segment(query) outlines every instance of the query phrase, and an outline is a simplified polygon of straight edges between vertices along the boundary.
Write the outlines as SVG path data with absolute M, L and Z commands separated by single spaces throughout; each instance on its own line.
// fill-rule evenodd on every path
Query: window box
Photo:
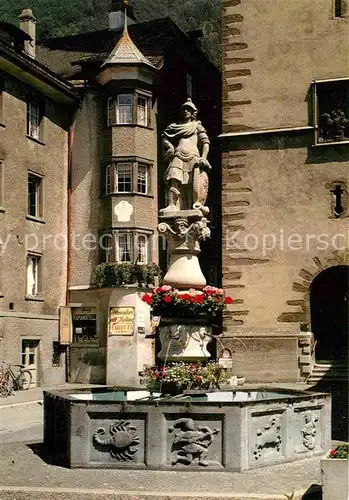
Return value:
M 344 143 L 349 143 L 349 78 L 339 78 L 341 79 L 321 80 L 314 82 L 314 107 L 315 145 L 319 146 L 326 145 L 336 145 Z
M 150 284 L 155 285 L 156 278 L 161 277 L 161 269 L 154 263 L 141 266 L 136 264 L 128 263 L 113 263 L 104 263 L 97 265 L 92 274 L 91 284 L 94 288 L 111 287 L 121 287 L 131 285 L 146 286 Z
M 117 96 L 108 98 L 107 109 L 108 109 L 107 118 L 107 126 L 120 125 L 137 125 L 147 127 L 151 127 L 151 94 L 137 90 L 131 92 L 118 94 Z

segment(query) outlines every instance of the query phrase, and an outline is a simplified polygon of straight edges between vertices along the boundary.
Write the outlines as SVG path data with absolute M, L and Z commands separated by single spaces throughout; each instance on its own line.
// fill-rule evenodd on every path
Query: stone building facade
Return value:
M 269 381 L 307 380 L 319 362 L 324 361 L 333 366 L 347 360 L 348 344 L 348 224 L 349 88 L 348 5 L 346 0 L 295 1 L 222 0 L 223 38 L 222 47 L 223 107 L 222 162 L 223 178 L 222 200 L 223 240 L 223 287 L 236 298 L 225 324 L 225 344 L 234 350 L 236 370 L 244 374 L 248 380 Z
M 33 33 L 35 21 L 30 11 L 25 11 L 21 21 L 22 30 L 0 22 L 0 61 L 1 77 L 0 100 L 0 207 L 1 246 L 0 267 L 1 278 L 0 303 L 0 359 L 13 363 L 23 363 L 31 369 L 34 383 L 65 381 L 65 371 L 59 360 L 58 307 L 66 300 L 66 255 L 64 249 L 57 248 L 54 242 L 54 236 L 67 236 L 67 196 L 66 185 L 68 162 L 68 137 L 71 114 L 79 99 L 72 86 L 60 79 L 35 60 L 35 45 L 28 46 L 29 36 L 23 30 Z
M 12 213 L 18 224 L 28 199 L 35 204 L 35 187 L 38 187 L 40 206 L 36 215 L 24 215 L 12 244 L 11 253 L 4 253 L 2 289 L 4 295 L 1 315 L 12 317 L 14 313 L 7 313 L 7 303 L 11 301 L 26 327 L 10 318 L 1 332 L 3 339 L 3 360 L 20 361 L 19 339 L 24 334 L 37 345 L 40 336 L 40 354 L 37 358 L 38 383 L 58 379 L 58 368 L 49 375 L 48 367 L 52 367 L 52 342 L 60 341 L 60 351 L 65 353 L 68 381 L 133 385 L 138 383 L 138 372 L 146 362 L 153 363 L 155 354 L 154 341 L 145 337 L 150 333 L 149 312 L 140 298 L 142 289 L 135 286 L 115 288 L 92 288 L 91 279 L 96 266 L 110 262 L 130 262 L 142 265 L 166 262 L 166 249 L 157 236 L 158 208 L 164 206 L 163 163 L 160 137 L 161 131 L 176 118 L 180 105 L 191 95 L 211 137 L 216 139 L 220 131 L 220 73 L 201 51 L 197 32 L 185 34 L 168 18 L 137 24 L 132 14 L 125 20 L 123 2 L 113 2 L 106 30 L 49 40 L 35 45 L 35 21 L 30 10 L 25 10 L 20 17 L 21 30 L 6 24 L 6 30 L 15 30 L 23 45 L 16 54 L 29 66 L 38 67 L 55 78 L 63 97 L 58 98 L 36 75 L 26 77 L 33 87 L 37 86 L 48 114 L 43 121 L 44 137 L 24 138 L 26 144 L 19 141 L 26 117 L 26 98 L 14 100 L 13 109 L 18 109 L 18 115 L 11 114 L 0 131 L 4 138 L 3 161 L 6 182 L 12 182 L 12 205 L 5 205 L 4 218 Z M 30 301 L 13 282 L 13 267 L 9 261 L 14 258 L 23 263 L 25 248 L 20 241 L 33 232 L 32 240 L 46 241 L 45 250 L 36 245 L 31 264 L 34 268 L 40 260 L 40 278 L 45 294 Z M 216 192 L 212 192 L 212 224 L 216 242 L 219 237 L 219 189 L 220 169 L 219 144 L 217 138 L 212 145 L 211 162 L 216 168 Z M 219 250 L 214 242 L 205 252 L 214 257 L 215 264 L 207 266 L 208 281 L 214 282 L 219 276 Z M 4 117 L 10 108 L 10 93 L 4 91 Z M 28 189 L 18 174 L 19 168 L 29 175 Z M 27 318 L 34 314 L 41 315 L 42 327 L 34 317 L 29 330 Z M 16 69 L 13 73 L 14 87 L 22 85 Z M 14 223 L 7 218 L 4 227 L 6 235 Z M 10 88 L 12 76 L 5 72 L 6 88 Z M 64 379 L 63 356 L 59 376 Z M 13 205 L 20 198 L 23 202 L 20 208 Z M 25 283 L 28 277 L 25 273 L 18 278 Z M 7 50 L 14 51 L 7 37 Z M 119 322 L 124 326 L 119 330 L 115 325 Z M 7 71 L 8 62 L 0 67 Z M 22 119 L 19 131 L 18 116 Z

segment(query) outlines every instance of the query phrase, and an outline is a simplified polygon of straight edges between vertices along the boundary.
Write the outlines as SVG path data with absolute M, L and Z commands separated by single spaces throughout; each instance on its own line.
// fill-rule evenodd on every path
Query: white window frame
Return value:
M 339 78 L 321 79 L 315 80 L 312 82 L 313 86 L 313 103 L 314 125 L 314 146 L 330 146 L 349 143 L 349 138 L 345 140 L 333 141 L 330 140 L 326 141 L 321 141 L 319 133 L 319 123 L 320 119 L 319 112 L 318 86 L 324 83 L 333 83 L 346 81 L 348 84 L 348 94 L 347 101 L 348 99 L 347 110 L 347 117 L 349 120 L 349 77 L 337 77 Z
M 109 97 L 107 101 L 107 122 L 108 126 L 111 126 L 116 124 L 117 123 L 116 118 L 116 108 L 115 99 L 111 97 Z
M 143 194 L 147 195 L 148 194 L 149 184 L 149 165 L 144 163 L 138 162 L 137 163 L 137 179 L 136 192 L 139 194 Z M 140 177 L 141 170 L 139 169 L 144 169 L 145 176 L 144 183 L 143 181 Z M 144 191 L 140 189 L 139 188 L 139 187 L 144 185 Z
M 123 94 L 118 94 L 116 102 L 116 123 L 120 125 L 128 125 L 133 123 L 133 94 L 131 93 L 125 93 Z M 122 104 L 120 101 L 125 98 L 128 98 L 130 102 L 127 104 Z M 121 112 L 122 108 L 128 109 L 128 110 L 125 115 L 126 119 L 123 117 L 123 113 Z
M 42 197 L 43 189 L 42 184 L 44 178 L 34 173 L 29 171 L 28 173 L 27 186 L 28 199 L 27 202 L 27 215 L 31 217 L 41 218 L 43 214 L 43 206 L 42 208 L 43 196 Z M 31 213 L 30 192 L 30 179 L 35 183 L 35 192 L 34 194 L 35 198 L 34 213 Z
M 114 189 L 116 193 L 132 193 L 133 191 L 133 163 L 131 162 L 117 162 L 114 164 L 115 178 L 115 184 Z M 129 177 L 129 179 L 130 189 L 123 189 L 118 185 L 122 183 L 125 185 L 129 183 L 126 181 L 121 181 L 120 179 L 122 175 L 122 172 L 123 168 L 125 173 L 128 173 Z
M 146 127 L 150 127 L 151 123 L 151 94 L 136 89 L 133 91 L 126 91 L 119 94 L 114 97 L 109 97 L 107 100 L 107 126 L 120 125 L 137 125 Z M 121 112 L 122 108 L 129 108 L 125 114 Z M 128 100 L 128 103 L 121 103 L 124 99 Z
M 116 249 L 115 256 L 118 263 L 128 262 L 133 263 L 134 259 L 133 258 L 133 252 L 134 248 L 133 239 L 133 233 L 130 231 L 117 231 L 115 234 Z M 129 255 L 129 260 L 125 260 L 123 256 L 128 253 Z
M 137 124 L 143 126 L 147 127 L 149 123 L 148 122 L 148 113 L 149 101 L 149 97 L 146 96 L 142 94 L 136 94 L 137 105 L 136 108 L 137 115 L 136 120 Z M 140 104 L 140 100 L 144 101 L 144 106 Z
M 136 242 L 135 246 L 136 252 L 136 256 L 135 254 L 137 264 L 142 265 L 147 265 L 149 260 L 149 237 L 147 234 L 143 233 L 136 233 L 135 238 Z M 140 242 L 142 242 L 143 240 L 142 248 L 140 248 Z M 141 258 L 139 258 L 140 256 L 141 254 Z
M 36 254 L 28 253 L 26 263 L 26 296 L 33 297 L 38 297 L 41 293 L 41 255 Z M 32 269 L 30 267 L 32 263 Z
M 40 140 L 41 134 L 41 124 L 42 116 L 40 103 L 36 100 L 32 98 L 27 100 L 27 135 L 34 139 Z

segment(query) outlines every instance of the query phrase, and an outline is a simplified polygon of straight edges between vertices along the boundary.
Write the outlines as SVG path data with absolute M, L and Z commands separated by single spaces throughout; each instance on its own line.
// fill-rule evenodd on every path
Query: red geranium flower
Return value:
M 178 297 L 182 300 L 190 300 L 191 298 L 191 296 L 189 294 L 185 293 L 183 294 L 179 294 Z
M 152 301 L 152 295 L 150 294 L 145 294 L 144 296 L 143 294 L 142 301 L 143 301 L 149 305 L 151 305 Z
M 172 302 L 172 297 L 169 295 L 165 295 L 163 298 L 163 302 L 167 303 L 167 304 Z
M 329 454 L 331 457 L 335 456 L 337 452 L 336 451 L 335 449 L 331 449 L 329 453 Z
M 233 303 L 233 299 L 229 296 L 227 296 L 226 298 L 225 296 L 224 302 L 227 304 L 231 304 Z

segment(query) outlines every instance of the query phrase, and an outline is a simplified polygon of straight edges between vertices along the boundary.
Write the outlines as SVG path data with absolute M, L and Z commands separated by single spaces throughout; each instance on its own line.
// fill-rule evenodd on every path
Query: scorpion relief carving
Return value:
M 311 410 L 307 410 L 304 415 L 305 424 L 301 432 L 302 436 L 303 444 L 307 449 L 312 450 L 315 448 L 315 438 L 317 431 L 316 427 L 316 423 L 318 419 Z
M 121 461 L 130 461 L 134 460 L 136 452 L 138 451 L 139 439 L 138 433 L 136 427 L 132 426 L 129 421 L 122 420 L 116 421 L 109 426 L 109 435 L 107 435 L 105 429 L 101 427 L 97 428 L 93 435 L 93 440 L 94 444 L 101 448 L 103 451 L 107 450 L 114 459 Z
M 279 418 L 275 417 L 271 417 L 268 423 L 265 424 L 263 428 L 257 430 L 257 436 L 256 443 L 254 447 L 254 454 L 256 461 L 262 456 L 262 452 L 264 449 L 273 448 L 278 452 L 280 451 L 282 441 L 280 431 L 281 430 Z

